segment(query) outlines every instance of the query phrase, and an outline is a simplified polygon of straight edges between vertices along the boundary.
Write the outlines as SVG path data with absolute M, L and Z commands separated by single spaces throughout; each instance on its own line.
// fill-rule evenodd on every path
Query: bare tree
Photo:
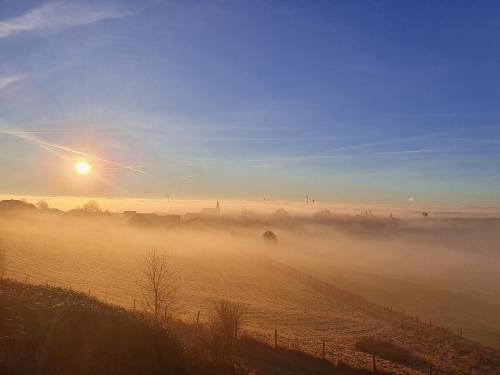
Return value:
M 48 203 L 44 200 L 40 200 L 35 204 L 37 208 L 42 209 L 49 209 L 49 207 Z
M 89 201 L 83 205 L 83 211 L 90 213 L 98 213 L 102 212 L 102 210 L 99 205 L 97 201 L 93 200 L 91 200 Z
M 159 319 L 162 313 L 172 309 L 177 289 L 177 278 L 169 260 L 164 254 L 158 255 L 154 247 L 145 257 L 142 265 L 140 269 L 142 274 L 142 279 L 140 283 L 140 287 L 143 294 L 144 302 L 147 309 L 154 315 L 155 319 Z

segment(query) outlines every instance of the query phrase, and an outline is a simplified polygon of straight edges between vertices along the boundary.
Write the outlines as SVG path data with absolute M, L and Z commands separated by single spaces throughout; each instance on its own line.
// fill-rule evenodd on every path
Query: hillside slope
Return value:
M 194 327 L 182 322 L 171 322 L 172 332 L 168 331 L 140 315 L 129 312 L 121 308 L 103 303 L 83 293 L 55 287 L 29 285 L 6 279 L 0 281 L 0 374 L 177 374 L 209 375 L 222 374 L 221 370 L 207 365 L 206 361 L 195 362 L 190 354 L 188 343 L 181 340 L 192 337 Z M 311 374 L 362 375 L 369 371 L 357 370 L 344 366 L 336 367 L 332 363 L 315 358 L 304 353 L 283 348 L 276 349 L 248 337 L 240 339 L 241 360 L 251 373 L 262 375 L 280 374 L 287 375 Z
M 0 373 L 7 374 L 161 374 L 168 373 L 189 374 L 189 363 L 181 342 L 174 336 L 144 319 L 140 319 L 121 309 L 107 305 L 85 295 L 58 288 L 25 285 L 3 279 L 0 283 Z

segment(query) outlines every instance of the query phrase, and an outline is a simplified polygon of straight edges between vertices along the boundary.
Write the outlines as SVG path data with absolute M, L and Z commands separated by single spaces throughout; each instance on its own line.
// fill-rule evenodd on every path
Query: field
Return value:
M 279 345 L 320 355 L 324 339 L 327 358 L 362 368 L 371 368 L 371 355 L 355 349 L 356 342 L 362 338 L 375 337 L 407 349 L 423 360 L 416 365 L 378 359 L 377 367 L 400 373 L 422 373 L 428 364 L 446 373 L 500 373 L 498 352 L 481 347 L 468 339 L 490 346 L 500 348 L 500 276 L 494 266 L 500 260 L 498 231 L 500 222 L 495 220 L 467 219 L 408 219 L 395 221 L 345 216 L 327 223 L 302 220 L 242 222 L 229 220 L 212 223 L 192 223 L 169 229 L 139 229 L 129 226 L 122 216 L 100 215 L 92 218 L 46 215 L 44 216 L 11 218 L 0 221 L 0 234 L 8 259 L 7 276 L 23 281 L 69 287 L 86 292 L 103 300 L 130 308 L 142 306 L 138 285 L 141 275 L 139 270 L 146 252 L 153 248 L 168 255 L 179 279 L 176 310 L 168 312 L 187 321 L 194 321 L 199 310 L 202 321 L 207 319 L 207 309 L 213 301 L 224 297 L 246 304 L 248 311 L 245 328 L 251 335 L 272 344 L 277 329 Z M 265 229 L 272 229 L 279 238 L 278 246 L 266 246 L 261 236 Z M 451 327 L 448 331 L 437 327 Z

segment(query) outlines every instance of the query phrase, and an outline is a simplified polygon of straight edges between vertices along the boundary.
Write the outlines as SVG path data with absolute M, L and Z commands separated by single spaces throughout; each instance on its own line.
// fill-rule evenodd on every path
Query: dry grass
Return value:
M 199 309 L 203 324 L 208 321 L 213 300 L 223 296 L 249 304 L 247 329 L 255 336 L 271 343 L 274 329 L 278 329 L 280 344 L 319 356 L 322 338 L 327 342 L 326 355 L 328 359 L 342 360 L 352 366 L 370 368 L 370 357 L 354 347 L 360 337 L 374 335 L 398 346 L 407 348 L 450 373 L 470 373 L 471 365 L 482 367 L 476 372 L 489 375 L 498 370 L 497 353 L 484 355 L 484 349 L 473 342 L 468 350 L 454 343 L 465 341 L 456 337 L 457 327 L 463 327 L 465 336 L 472 335 L 472 324 L 497 324 L 498 303 L 492 300 L 486 305 L 471 297 L 484 295 L 474 291 L 480 287 L 495 293 L 499 288 L 492 283 L 498 279 L 492 273 L 496 258 L 488 253 L 450 251 L 434 243 L 443 237 L 438 229 L 418 228 L 404 238 L 382 239 L 379 228 L 366 219 L 356 221 L 353 225 L 364 229 L 354 236 L 331 231 L 326 226 L 300 227 L 297 221 L 294 227 L 272 226 L 279 236 L 281 245 L 269 251 L 262 239 L 262 231 L 268 227 L 243 228 L 220 221 L 216 226 L 200 228 L 189 225 L 173 230 L 138 230 L 111 221 L 111 216 L 82 219 L 62 216 L 58 219 L 2 221 L 0 231 L 9 255 L 8 275 L 23 281 L 28 273 L 30 282 L 56 284 L 91 293 L 100 298 L 132 309 L 133 299 L 140 301 L 137 283 L 141 276 L 137 266 L 142 261 L 146 249 L 155 246 L 160 254 L 168 253 L 179 273 L 180 317 L 193 322 Z M 451 324 L 454 334 L 423 328 L 408 320 L 401 324 L 401 317 L 395 313 L 389 321 L 388 311 L 363 299 L 360 295 L 394 307 L 394 311 L 406 310 L 427 319 L 432 318 L 433 324 Z M 435 279 L 442 275 L 432 267 L 447 263 L 446 280 L 460 282 L 447 290 Z M 381 361 L 385 369 L 415 374 L 412 369 L 394 362 Z M 459 241 L 477 244 L 477 237 L 456 238 L 450 235 L 450 246 Z M 439 317 L 447 315 L 464 319 L 442 323 Z M 413 268 L 428 279 L 424 284 L 414 277 Z M 485 325 L 480 331 L 495 334 L 494 325 Z M 426 309 L 422 312 L 413 309 L 417 302 Z M 472 263 L 471 256 L 485 256 Z M 352 225 L 346 217 L 345 227 Z M 456 270 L 455 278 L 449 269 Z M 466 267 L 469 273 L 460 272 Z
M 389 361 L 411 366 L 414 367 L 422 367 L 426 368 L 429 365 L 426 361 L 405 349 L 393 343 L 372 337 L 366 337 L 357 341 L 355 345 L 356 349 L 366 353 L 373 354 Z
M 5 374 L 152 374 L 169 373 L 186 374 L 190 372 L 189 360 L 181 343 L 177 338 L 145 318 L 128 313 L 122 309 L 104 304 L 81 293 L 73 292 L 59 288 L 28 286 L 3 279 L 0 283 L 0 331 L 2 336 L 0 345 L 0 373 Z
M 243 367 L 230 367 L 213 360 L 207 361 L 200 357 L 195 358 L 180 339 L 145 315 L 131 313 L 121 308 L 105 304 L 84 294 L 60 288 L 28 285 L 5 279 L 0 282 L 0 373 L 8 375 L 21 374 L 97 374 L 132 374 L 184 374 L 201 375 L 220 374 L 233 375 L 246 373 Z

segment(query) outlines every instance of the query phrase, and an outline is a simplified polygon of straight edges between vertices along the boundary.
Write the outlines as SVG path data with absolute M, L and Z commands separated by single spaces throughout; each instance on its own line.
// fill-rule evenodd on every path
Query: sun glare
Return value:
M 90 164 L 84 161 L 79 161 L 81 162 L 77 162 L 74 167 L 76 172 L 81 175 L 84 175 L 89 173 L 91 169 L 91 168 Z

